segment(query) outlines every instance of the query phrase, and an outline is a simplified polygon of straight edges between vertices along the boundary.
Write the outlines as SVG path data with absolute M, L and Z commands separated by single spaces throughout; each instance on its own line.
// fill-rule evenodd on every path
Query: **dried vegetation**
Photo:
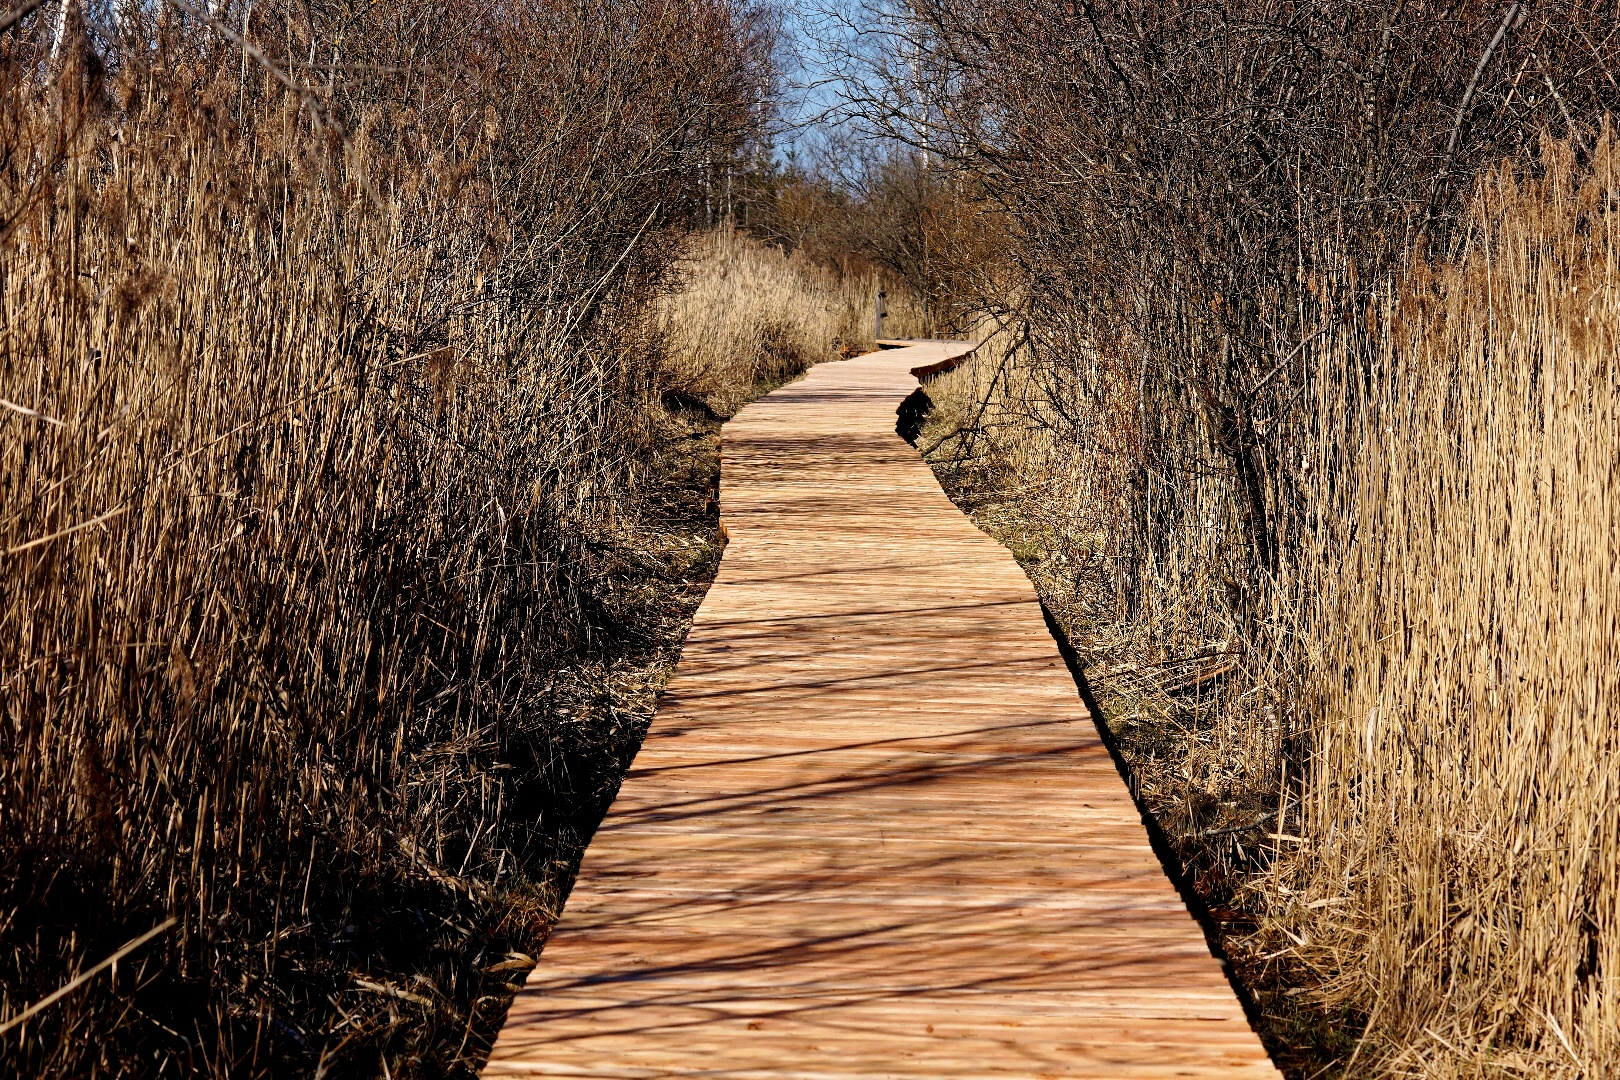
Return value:
M 1312 486 L 1322 545 L 1310 598 L 1321 606 L 1297 621 L 1315 665 L 1321 704 L 1303 806 L 1289 812 L 1288 829 L 1310 837 L 1279 863 L 1274 886 L 1294 891 L 1278 913 L 1328 1000 L 1366 1010 L 1371 1038 L 1361 1057 L 1396 1075 L 1607 1076 L 1620 1070 L 1620 672 L 1615 634 L 1620 544 L 1620 350 L 1620 146 L 1605 132 L 1589 164 L 1576 168 L 1570 144 L 1549 144 L 1539 176 L 1521 180 L 1505 169 L 1483 177 L 1458 255 L 1433 267 L 1420 266 L 1354 330 L 1327 344 L 1319 361 L 1341 371 L 1364 359 L 1365 381 L 1319 380 L 1329 425 L 1314 469 L 1336 481 Z
M 1618 1072 L 1620 905 L 1612 792 L 1620 785 L 1612 639 L 1614 519 L 1615 164 L 1603 112 L 1612 102 L 1615 40 L 1609 10 L 1588 6 L 1151 5 L 1150 9 L 918 0 L 903 56 L 938 57 L 937 68 L 910 66 L 859 106 L 928 149 L 1011 229 L 1004 289 L 979 299 L 1005 327 L 975 362 L 929 388 L 939 406 L 920 440 L 956 497 L 1020 555 L 1080 653 L 1144 800 L 1172 841 L 1285 1069 L 1302 1076 L 1601 1076 Z
M 747 148 L 769 88 L 769 28 L 754 8 L 721 0 L 490 8 L 451 3 L 187 5 L 176 0 L 100 25 L 46 8 L 0 38 L 0 850 L 0 1071 L 10 1075 L 469 1075 L 565 896 L 578 855 L 632 754 L 673 650 L 714 564 L 715 423 L 660 403 L 670 382 L 654 306 L 678 284 L 677 263 L 718 167 Z M 702 392 L 742 394 L 719 379 Z
M 667 350 L 666 367 L 672 388 L 702 399 L 727 416 L 751 393 L 799 374 L 808 362 L 871 351 L 874 346 L 876 294 L 886 283 L 875 268 L 845 269 L 811 258 L 802 247 L 791 252 L 727 228 L 701 234 L 689 251 L 683 274 L 683 289 L 660 304 L 658 318 Z M 919 319 L 902 290 L 891 295 L 885 333 L 903 336 Z

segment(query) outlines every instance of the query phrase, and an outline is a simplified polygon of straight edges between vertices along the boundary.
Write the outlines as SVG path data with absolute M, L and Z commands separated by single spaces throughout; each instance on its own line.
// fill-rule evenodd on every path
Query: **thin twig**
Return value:
M 104 513 L 93 519 L 58 531 L 47 536 L 30 541 L 6 550 L 4 554 L 8 556 L 16 555 L 58 539 L 97 525 L 125 513 L 131 507 L 124 505 Z
M 166 0 L 173 6 L 185 14 L 197 19 L 239 47 L 268 73 L 285 87 L 309 100 L 315 97 L 314 89 L 297 82 L 270 60 L 268 56 L 237 32 L 207 13 L 182 0 Z
M 43 5 L 48 0 L 25 0 L 25 2 L 16 9 L 0 17 L 0 33 L 3 33 Z
M 8 408 L 20 414 L 38 419 L 58 427 L 65 427 L 64 422 L 22 405 L 15 403 L 4 398 L 0 398 L 0 406 Z
M 1236 825 L 1204 829 L 1195 835 L 1202 838 L 1241 832 L 1257 828 L 1272 818 L 1276 816 L 1276 811 L 1267 811 L 1253 820 Z
M 1251 397 L 1262 389 L 1291 361 L 1311 342 L 1328 332 L 1332 325 L 1321 329 L 1311 336 L 1304 339 L 1282 360 L 1272 369 L 1251 387 L 1248 393 Z
M 1557 89 L 1555 83 L 1547 72 L 1543 71 L 1542 76 L 1548 90 L 1561 110 L 1571 137 L 1582 152 L 1582 157 L 1589 158 L 1591 153 L 1590 149 L 1587 145 L 1583 135 L 1579 130 L 1564 99 Z
M 1508 9 L 1497 31 L 1479 59 L 1470 82 L 1459 104 L 1456 117 L 1447 144 L 1444 162 L 1435 175 L 1423 220 L 1417 232 L 1417 243 L 1423 244 L 1433 219 L 1441 188 L 1450 173 L 1470 109 L 1479 84 L 1501 44 L 1519 16 L 1522 5 L 1516 0 Z
M 1495 52 L 1504 40 L 1519 12 L 1521 4 L 1517 2 L 1511 4 L 1496 33 L 1478 61 L 1471 80 L 1461 100 L 1448 143 L 1446 152 L 1448 168 L 1459 144 L 1465 121 L 1480 81 L 1494 56 Z
M 104 970 L 114 965 L 120 960 L 177 924 L 178 919 L 171 917 L 162 923 L 129 942 L 92 968 L 76 977 L 49 995 L 12 1018 L 0 1024 L 0 1035 L 4 1034 L 64 997 Z

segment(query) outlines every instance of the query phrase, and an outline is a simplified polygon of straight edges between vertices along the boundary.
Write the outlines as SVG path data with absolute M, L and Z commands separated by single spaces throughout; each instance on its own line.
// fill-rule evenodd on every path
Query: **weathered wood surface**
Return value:
M 894 434 L 896 405 L 915 385 L 909 370 L 947 358 L 952 347 L 933 343 L 825 365 L 745 409 L 724 428 L 722 511 L 731 542 L 643 748 L 587 855 L 564 916 L 511 1010 L 486 1072 L 592 1077 L 838 1078 L 843 1077 L 1276 1077 L 1204 938 L 1154 857 L 1139 816 L 1067 673 L 1024 572 L 950 503 L 917 453 Z

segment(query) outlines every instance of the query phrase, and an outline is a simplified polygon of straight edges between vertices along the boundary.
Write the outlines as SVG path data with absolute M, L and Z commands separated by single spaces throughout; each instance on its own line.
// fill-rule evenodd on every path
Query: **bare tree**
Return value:
M 1021 304 L 1031 324 L 1029 363 L 1048 381 L 1051 398 L 1070 401 L 1078 441 L 1110 448 L 1099 464 L 1119 472 L 1128 555 L 1120 570 L 1137 590 L 1147 563 L 1189 523 L 1187 486 L 1222 475 L 1246 541 L 1232 571 L 1237 593 L 1247 595 L 1277 571 L 1300 527 L 1288 442 L 1307 373 L 1304 343 L 1336 320 L 1348 318 L 1406 259 L 1445 249 L 1463 196 L 1479 167 L 1508 157 L 1529 161 L 1544 131 L 1570 131 L 1583 140 L 1615 98 L 1612 11 L 1594 3 L 1522 5 L 1225 2 L 1053 3 L 1042 0 L 914 0 L 846 18 L 855 32 L 840 54 L 852 112 L 874 133 L 927 148 L 937 161 L 966 175 L 1015 225 L 1007 255 L 1019 270 Z

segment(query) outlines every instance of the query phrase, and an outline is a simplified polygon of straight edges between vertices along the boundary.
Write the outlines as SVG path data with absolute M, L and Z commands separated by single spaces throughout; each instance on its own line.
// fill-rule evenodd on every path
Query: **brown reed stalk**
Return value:
M 1577 167 L 1571 143 L 1546 143 L 1540 177 L 1524 178 L 1505 168 L 1482 178 L 1457 258 L 1410 274 L 1357 335 L 1336 338 L 1325 361 L 1336 368 L 1352 355 L 1371 357 L 1370 378 L 1359 386 L 1339 385 L 1326 407 L 1347 418 L 1321 460 L 1345 462 L 1341 484 L 1314 490 L 1329 529 L 1310 630 L 1322 708 L 1308 793 L 1299 818 L 1311 844 L 1287 865 L 1307 909 L 1290 906 L 1314 962 L 1333 972 L 1324 992 L 1377 1012 L 1358 1060 L 1379 1074 L 1449 1076 L 1520 1072 L 1544 1076 L 1601 1076 L 1620 1070 L 1620 802 L 1619 670 L 1613 628 L 1620 587 L 1615 577 L 1620 410 L 1614 359 L 1620 340 L 1620 236 L 1610 202 L 1618 174 L 1615 138 L 1605 132 L 1587 166 Z

